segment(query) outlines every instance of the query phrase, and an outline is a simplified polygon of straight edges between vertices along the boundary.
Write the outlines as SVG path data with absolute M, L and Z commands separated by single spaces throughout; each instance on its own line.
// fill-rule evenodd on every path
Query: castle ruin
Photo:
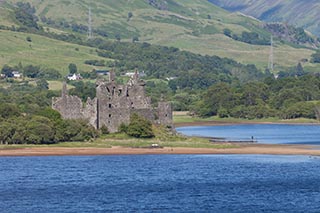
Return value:
M 109 74 L 109 81 L 97 81 L 96 92 L 96 96 L 94 99 L 88 98 L 84 105 L 80 97 L 68 95 L 67 90 L 66 83 L 64 83 L 61 96 L 53 98 L 52 103 L 52 108 L 60 112 L 60 113 L 64 119 L 86 119 L 93 126 L 98 129 L 105 125 L 111 133 L 116 132 L 121 124 L 129 124 L 131 114 L 135 113 L 147 119 L 156 124 L 168 126 L 172 126 L 172 108 L 170 103 L 166 102 L 159 102 L 157 108 L 153 108 L 151 104 L 151 98 L 146 96 L 145 91 L 145 85 L 144 81 L 140 80 L 137 71 L 126 85 L 117 84 L 115 81 L 115 74 L 113 70 Z

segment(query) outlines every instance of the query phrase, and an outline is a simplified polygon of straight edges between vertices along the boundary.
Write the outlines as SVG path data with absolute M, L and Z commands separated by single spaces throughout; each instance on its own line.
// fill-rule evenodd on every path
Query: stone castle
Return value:
M 166 102 L 159 102 L 157 108 L 153 108 L 151 104 L 151 98 L 146 96 L 145 91 L 145 85 L 144 81 L 140 80 L 137 71 L 126 85 L 117 84 L 115 81 L 115 74 L 113 70 L 109 74 L 109 81 L 97 81 L 96 96 L 94 99 L 88 98 L 84 105 L 80 97 L 68 95 L 67 90 L 66 83 L 64 83 L 61 97 L 55 97 L 52 101 L 52 108 L 60 112 L 60 113 L 64 119 L 87 119 L 91 125 L 98 129 L 105 125 L 111 133 L 117 132 L 119 127 L 122 123 L 127 124 L 129 123 L 131 114 L 135 113 L 146 118 L 156 124 L 159 124 L 167 126 L 172 126 L 172 108 L 170 103 Z

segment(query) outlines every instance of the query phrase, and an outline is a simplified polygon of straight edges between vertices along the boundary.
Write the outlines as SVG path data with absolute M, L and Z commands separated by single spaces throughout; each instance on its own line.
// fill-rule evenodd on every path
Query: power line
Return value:
M 270 52 L 268 65 L 268 69 L 271 71 L 275 70 L 274 69 L 274 57 L 273 42 L 273 37 L 271 34 L 271 37 L 270 46 L 271 44 L 270 48 Z
M 92 20 L 91 7 L 89 7 L 88 16 L 88 30 L 87 39 L 89 40 L 93 38 L 92 25 Z

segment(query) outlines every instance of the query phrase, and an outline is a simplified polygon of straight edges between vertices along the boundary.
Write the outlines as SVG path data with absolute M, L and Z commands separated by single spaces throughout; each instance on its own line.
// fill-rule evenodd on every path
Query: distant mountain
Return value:
M 316 35 L 320 36 L 320 1 L 316 0 L 235 0 L 209 0 L 209 1 L 227 10 L 232 12 L 239 11 L 245 14 L 250 15 L 264 21 L 281 22 L 286 22 L 296 26 L 303 27 Z

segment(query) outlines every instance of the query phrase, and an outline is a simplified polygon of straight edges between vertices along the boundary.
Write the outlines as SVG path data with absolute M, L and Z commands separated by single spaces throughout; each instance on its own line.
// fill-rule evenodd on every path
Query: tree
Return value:
M 16 104 L 8 103 L 2 103 L 4 104 L 0 104 L 0 117 L 5 118 L 15 117 L 20 115 L 20 111 Z
M 10 123 L 6 122 L 1 122 L 0 125 L 0 144 L 7 144 L 11 142 L 11 138 L 13 135 L 15 131 Z
M 7 65 L 4 65 L 1 71 L 1 73 L 5 75 L 7 77 L 13 77 L 12 70 L 13 72 L 13 68 Z
M 128 12 L 128 14 L 127 21 L 131 21 L 129 20 L 133 17 L 133 13 L 132 12 Z
M 42 119 L 33 118 L 28 122 L 26 127 L 27 137 L 26 139 L 28 143 L 37 144 L 53 143 L 54 141 L 54 135 L 55 133 L 53 127 L 49 124 L 51 124 L 50 120 L 46 118 Z
M 268 98 L 268 93 L 267 95 L 268 87 L 268 86 L 263 83 L 257 82 L 252 82 L 245 84 L 242 88 L 242 100 L 244 105 L 247 106 L 257 105 L 259 101 L 265 102 Z
M 130 118 L 130 122 L 127 128 L 126 133 L 130 136 L 136 137 L 137 138 L 150 138 L 154 137 L 154 134 L 152 130 L 152 123 L 148 120 L 142 117 L 135 113 L 133 114 L 132 114 Z
M 219 83 L 210 87 L 205 93 L 203 97 L 203 103 L 198 106 L 196 110 L 200 116 L 207 116 L 216 115 L 221 107 L 227 110 L 232 108 L 235 104 L 235 99 L 234 94 L 229 84 L 223 83 Z
M 49 118 L 50 120 L 54 122 L 61 121 L 62 119 L 61 114 L 57 111 L 51 108 L 51 107 L 47 107 L 41 110 L 41 111 L 37 113 L 37 115 Z
M 24 76 L 26 76 L 32 78 L 36 78 L 38 75 L 40 71 L 40 67 L 31 65 L 27 65 L 29 66 L 24 67 Z
M 229 37 L 233 36 L 232 35 L 232 31 L 230 29 L 226 28 L 223 30 L 224 35 L 228 36 Z
M 36 81 L 37 88 L 41 90 L 48 90 L 49 89 L 49 85 L 47 81 L 44 79 L 40 79 Z
M 77 73 L 77 68 L 76 64 L 70 63 L 68 67 L 70 75 L 71 74 Z
M 132 42 L 134 43 L 139 41 L 139 38 L 136 36 L 132 38 Z

